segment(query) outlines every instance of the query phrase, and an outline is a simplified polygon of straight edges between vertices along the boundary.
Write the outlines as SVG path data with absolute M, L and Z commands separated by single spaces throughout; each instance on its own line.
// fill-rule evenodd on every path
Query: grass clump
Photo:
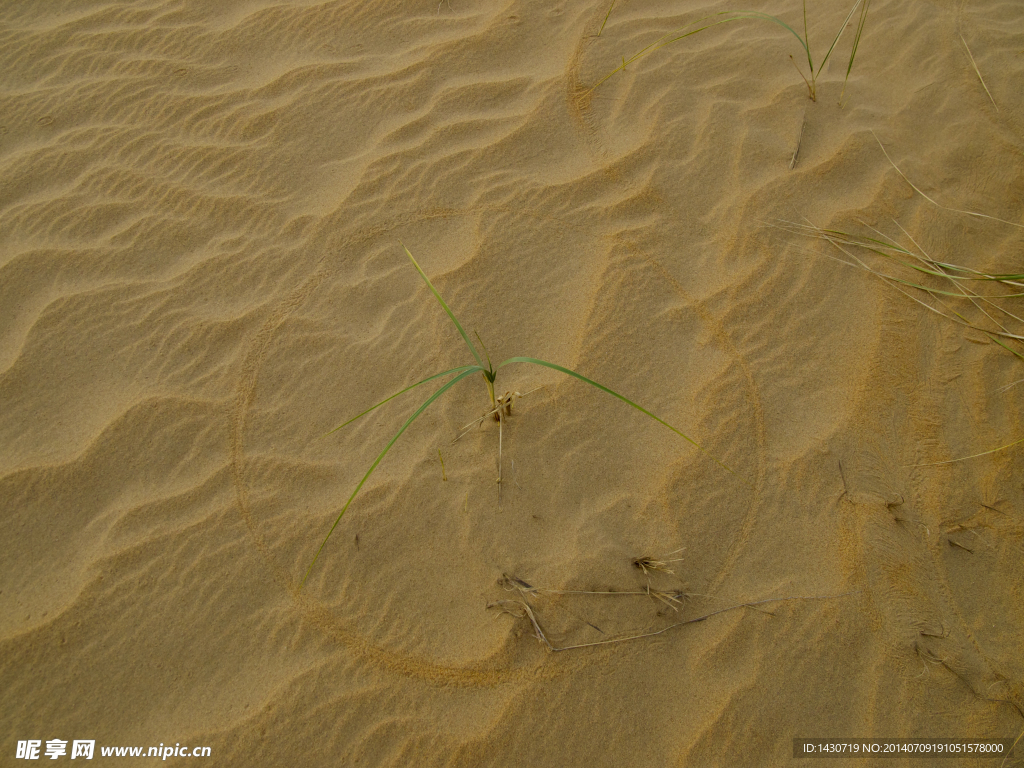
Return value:
M 931 311 L 951 321 L 982 334 L 1024 363 L 1024 307 L 1019 306 L 1024 296 L 1024 272 L 1016 271 L 1007 272 L 983 271 L 932 258 L 901 225 L 894 223 L 913 246 L 904 246 L 872 227 L 876 237 L 852 234 L 844 231 L 820 228 L 809 223 L 780 222 L 779 227 L 794 234 L 809 236 L 827 241 L 847 258 L 834 257 L 841 262 L 872 274 Z M 872 133 L 884 156 L 903 180 L 918 194 L 937 209 L 1024 230 L 1024 224 L 999 218 L 983 213 L 951 207 L 938 202 L 913 183 L 892 159 L 879 139 Z M 934 466 L 968 460 L 995 453 L 1024 443 L 1024 437 L 999 447 L 969 456 L 917 466 Z M 1004 387 L 1004 391 L 1024 382 L 1020 379 Z M 870 263 L 857 254 L 874 259 Z M 885 269 L 879 265 L 889 263 Z
M 448 376 L 452 377 L 421 404 L 404 423 L 373 462 L 348 499 L 324 538 L 300 585 L 304 585 L 330 537 L 360 490 L 401 435 L 433 402 L 462 380 L 479 373 L 485 382 L 492 409 L 485 417 L 492 414 L 500 425 L 511 413 L 513 399 L 520 393 L 508 393 L 496 398 L 494 384 L 498 371 L 506 365 L 527 363 L 549 368 L 571 376 L 615 397 L 668 428 L 702 452 L 707 452 L 691 438 L 641 406 L 615 391 L 572 370 L 557 364 L 531 357 L 521 356 L 512 357 L 497 365 L 493 366 L 480 337 L 480 352 L 476 347 L 450 308 L 433 285 L 410 251 L 403 245 L 406 255 L 454 324 L 476 362 L 432 375 L 388 397 L 332 430 L 327 435 L 337 431 L 404 393 L 431 381 Z M 710 457 L 730 473 L 736 473 L 716 458 Z M 499 468 L 499 490 L 501 480 Z
M 810 99 L 816 101 L 816 88 L 817 80 L 833 52 L 846 27 L 859 7 L 860 12 L 840 99 L 841 103 L 864 29 L 870 0 L 856 0 L 824 57 L 816 68 L 813 59 L 808 35 L 806 0 L 803 2 L 803 37 L 781 18 L 757 11 L 724 11 L 698 19 L 665 35 L 628 58 L 623 57 L 622 64 L 607 74 L 591 88 L 590 93 L 617 73 L 625 70 L 628 65 L 666 46 L 715 26 L 741 20 L 758 20 L 773 23 L 788 31 L 795 37 L 806 54 L 809 76 L 801 71 L 792 55 L 790 57 L 807 86 Z
M 925 308 L 951 321 L 981 333 L 1024 363 L 1024 310 L 1018 307 L 1024 297 L 1024 272 L 997 273 L 978 270 L 934 258 L 898 223 L 894 222 L 911 245 L 904 246 L 872 227 L 873 236 L 851 234 L 842 230 L 826 229 L 809 224 L 783 222 L 780 227 L 792 233 L 824 240 L 844 255 L 838 261 L 872 274 Z M 996 453 L 1024 442 L 1022 438 L 999 447 L 969 456 L 918 466 L 931 466 L 962 461 Z M 968 215 L 980 215 L 965 211 Z

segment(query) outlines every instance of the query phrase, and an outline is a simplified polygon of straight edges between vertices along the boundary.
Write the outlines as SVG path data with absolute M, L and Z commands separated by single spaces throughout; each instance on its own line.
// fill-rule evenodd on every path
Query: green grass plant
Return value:
M 517 364 L 532 364 L 552 369 L 571 376 L 620 400 L 671 430 L 702 452 L 710 456 L 700 445 L 676 428 L 636 403 L 617 392 L 577 372 L 557 364 L 531 357 L 521 356 L 512 357 L 497 365 L 493 365 L 479 336 L 481 354 L 471 340 L 461 324 L 409 250 L 403 244 L 403 248 L 410 261 L 452 321 L 472 355 L 474 363 L 443 371 L 423 379 L 379 402 L 327 433 L 332 434 L 404 393 L 429 382 L 448 376 L 452 377 L 423 402 L 408 418 L 379 454 L 359 482 L 341 510 L 323 540 L 300 585 L 304 585 L 326 544 L 360 490 L 398 439 L 415 420 L 436 400 L 462 380 L 479 373 L 485 382 L 492 409 L 491 413 L 500 424 L 503 417 L 510 414 L 512 399 L 510 395 L 495 398 L 494 384 L 498 371 L 506 365 Z M 711 456 L 717 464 L 732 474 L 737 474 L 719 460 Z
M 807 86 L 811 101 L 817 101 L 817 80 L 833 52 L 847 25 L 859 7 L 860 11 L 840 100 L 842 101 L 865 25 L 870 0 L 856 0 L 821 62 L 815 67 L 811 50 L 807 25 L 807 9 L 805 0 L 803 6 L 803 37 L 781 18 L 757 11 L 724 11 L 704 17 L 670 32 L 639 51 L 627 59 L 623 57 L 622 64 L 607 74 L 591 88 L 591 92 L 618 72 L 626 70 L 627 66 L 652 53 L 671 44 L 715 26 L 741 20 L 760 20 L 776 24 L 792 34 L 796 38 L 806 55 L 810 76 L 805 75 L 796 64 L 795 59 L 790 57 Z
M 903 227 L 895 223 L 913 247 L 904 246 L 872 227 L 875 236 L 856 235 L 843 231 L 783 221 L 779 227 L 792 233 L 820 239 L 829 243 L 845 256 L 836 260 L 874 275 L 927 309 L 953 322 L 981 333 L 1024 363 L 1024 311 L 1012 304 L 1024 300 L 1024 272 L 1001 273 L 981 271 L 932 258 Z M 993 449 L 957 459 L 932 463 L 925 466 L 953 463 L 996 453 L 1024 442 L 1022 438 Z M 859 255 L 873 254 L 883 260 L 872 264 Z
M 980 271 L 931 258 L 902 226 L 896 224 L 916 250 L 901 245 L 872 227 L 878 237 L 860 236 L 837 230 L 820 228 L 813 225 L 782 222 L 779 227 L 794 234 L 805 235 L 827 241 L 847 257 L 840 262 L 866 271 L 884 281 L 927 309 L 963 326 L 981 333 L 1024 363 L 1024 309 L 1010 309 L 1010 302 L 1024 300 L 1024 272 L 1001 273 Z M 913 183 L 893 160 L 877 136 L 872 133 L 886 159 L 909 186 L 937 209 L 1017 228 L 1024 228 L 1024 224 L 999 218 L 983 213 L 946 206 L 938 202 Z M 978 454 L 922 466 L 931 466 L 968 460 L 995 453 L 1024 443 L 1024 437 Z M 897 272 L 873 266 L 857 256 L 857 252 L 881 257 L 896 266 Z M 1022 378 L 1002 389 L 1006 390 L 1023 382 Z M 955 299 L 960 308 L 952 305 Z

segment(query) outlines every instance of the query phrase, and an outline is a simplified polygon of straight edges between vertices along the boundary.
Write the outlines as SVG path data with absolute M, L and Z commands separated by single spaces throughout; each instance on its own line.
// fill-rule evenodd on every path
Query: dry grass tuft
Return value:
M 683 558 L 679 558 L 669 559 L 671 555 L 677 554 L 686 548 L 681 548 L 662 556 L 644 556 L 636 558 L 632 560 L 632 565 L 643 572 L 645 576 L 649 577 L 652 572 L 660 572 L 670 574 L 675 574 L 668 566 L 670 563 L 682 561 Z
M 504 574 L 498 583 L 504 590 L 518 592 L 518 599 L 495 601 L 487 604 L 487 609 L 496 609 L 517 619 L 527 618 L 530 622 L 535 637 L 542 642 L 549 651 L 556 652 L 581 649 L 620 643 L 657 636 L 688 624 L 698 623 L 717 615 L 742 608 L 751 608 L 770 616 L 774 615 L 759 607 L 771 603 L 833 599 L 856 594 L 859 590 L 835 595 L 813 596 L 795 596 L 765 599 L 727 606 L 692 618 L 680 620 L 659 630 L 631 634 L 585 643 L 557 647 L 548 638 L 541 625 L 537 610 L 529 601 L 545 594 L 570 595 L 597 595 L 615 597 L 643 595 L 660 600 L 677 612 L 681 608 L 683 598 L 688 596 L 681 592 L 666 592 L 648 589 L 639 591 L 589 590 L 554 590 L 535 587 L 521 578 Z M 596 625 L 583 619 L 589 626 L 604 634 Z

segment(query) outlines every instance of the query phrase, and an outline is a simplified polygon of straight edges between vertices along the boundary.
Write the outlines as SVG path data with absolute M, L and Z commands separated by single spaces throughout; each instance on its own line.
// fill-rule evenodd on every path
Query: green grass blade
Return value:
M 508 364 L 515 363 L 530 363 L 550 368 L 574 377 L 619 399 L 670 429 L 717 463 L 721 467 L 736 476 L 740 477 L 736 472 L 709 453 L 701 446 L 682 432 L 647 410 L 617 392 L 572 370 L 556 364 L 530 357 L 512 357 L 499 364 L 498 369 Z
M 730 18 L 714 22 L 693 30 L 680 34 L 684 30 L 708 19 L 733 12 L 725 11 L 698 19 L 665 35 L 628 58 L 623 60 L 623 64 L 610 72 L 593 85 L 590 90 L 594 90 L 615 74 L 626 69 L 628 65 L 672 43 L 717 25 L 739 20 L 741 17 Z
M 904 279 L 872 270 L 870 270 L 882 278 L 911 287 L 936 296 L 944 296 L 962 299 L 966 297 L 963 293 L 943 290 L 926 286 Z M 985 299 L 1008 298 L 1017 298 L 1022 294 L 1008 294 L 1006 295 L 984 296 Z
M 1022 360 L 1024 360 L 1024 354 L 1013 349 L 1006 344 L 1001 341 L 995 336 L 989 333 L 988 335 L 990 339 L 998 344 L 1008 351 Z
M 804 49 L 808 56 L 808 61 L 813 73 L 813 65 L 811 65 L 810 50 L 806 41 L 793 28 L 777 17 L 762 12 L 750 11 L 745 11 L 739 12 L 733 11 L 735 19 L 752 19 L 766 21 L 778 25 L 791 33 L 798 41 Z M 805 36 L 806 34 L 806 16 L 805 18 Z
M 849 13 L 827 52 L 825 56 L 822 60 L 819 66 L 819 72 L 825 65 L 827 61 L 838 42 L 842 34 L 857 8 L 861 4 L 862 0 L 857 0 Z
M 804 36 L 803 41 L 807 54 L 811 77 L 813 82 L 815 78 L 815 72 L 811 56 L 811 52 L 809 42 L 809 36 L 806 12 L 806 0 L 803 0 L 803 16 Z M 814 95 L 812 87 L 812 101 Z
M 322 435 L 322 437 L 332 434 L 393 399 L 423 384 L 446 375 L 463 371 L 471 368 L 475 369 L 479 366 L 463 366 L 461 367 L 435 374 L 416 383 L 383 400 L 337 427 Z
M 485 345 L 482 340 L 478 332 L 474 331 L 474 333 L 477 337 L 485 356 L 487 360 L 487 368 L 489 372 L 494 370 L 492 365 Z
M 995 273 L 991 274 L 983 273 L 973 269 L 943 262 L 935 261 L 935 264 L 945 269 L 967 274 L 972 276 L 959 278 L 957 279 L 976 280 L 999 282 L 1007 282 L 1014 285 L 1020 285 L 1012 281 L 1024 279 L 1024 274 Z
M 411 261 L 432 292 L 445 310 L 459 331 L 481 369 L 486 370 L 491 370 L 483 365 L 483 361 L 461 325 L 453 313 L 408 249 L 403 242 L 402 246 Z
M 891 251 L 920 259 L 918 255 L 897 244 L 868 237 L 860 237 L 837 230 L 811 227 L 807 228 L 797 225 L 799 229 L 790 231 L 826 239 L 861 248 L 920 273 L 953 281 L 982 281 L 1004 283 L 1017 286 L 1011 279 L 1022 277 L 1017 275 L 989 275 L 968 268 L 927 259 L 925 263 L 942 269 L 931 268 L 896 257 Z M 963 293 L 950 292 L 927 287 L 886 275 L 882 276 L 931 293 L 961 298 L 965 298 Z M 1021 298 L 1024 293 L 986 295 L 984 299 L 1013 298 Z M 962 274 L 949 274 L 954 272 Z
M 798 41 L 806 53 L 812 75 L 814 71 L 809 47 L 803 38 L 791 27 L 779 18 L 762 12 L 752 11 L 724 11 L 705 16 L 670 32 L 634 54 L 628 59 L 624 59 L 623 64 L 610 72 L 592 86 L 591 90 L 595 89 L 616 73 L 624 70 L 630 64 L 670 44 L 718 25 L 746 19 L 762 20 L 777 24 L 791 33 Z M 690 28 L 707 20 L 728 14 L 729 18 L 715 21 L 695 29 Z
M 614 7 L 616 0 L 612 0 L 607 13 L 602 24 L 597 36 L 600 37 Z
M 842 100 L 852 68 L 853 64 L 866 21 L 867 12 L 870 4 L 870 0 L 864 0 L 855 34 L 850 57 L 842 91 L 840 97 L 840 105 Z
M 439 389 L 415 411 L 377 457 L 367 472 L 360 481 L 337 517 L 320 546 L 300 584 L 300 589 L 305 583 L 328 540 L 359 491 L 397 440 L 417 417 L 434 401 L 459 381 L 483 368 L 476 366 L 471 366 Z

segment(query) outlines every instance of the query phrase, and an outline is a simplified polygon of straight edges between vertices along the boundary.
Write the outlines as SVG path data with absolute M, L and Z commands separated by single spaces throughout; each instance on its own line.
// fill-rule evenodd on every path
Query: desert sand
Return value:
M 167 764 L 405 766 L 695 766 L 821 764 L 792 759 L 794 737 L 1017 739 L 1024 731 L 1024 457 L 1023 303 L 1012 283 L 968 282 L 989 301 L 959 299 L 953 282 L 792 224 L 870 237 L 985 275 L 1024 273 L 1024 27 L 1017 3 L 1000 0 L 873 0 L 841 103 L 858 13 L 854 13 L 809 98 L 806 55 L 796 37 L 778 24 L 749 19 L 717 26 L 654 51 L 593 87 L 634 53 L 700 17 L 739 7 L 775 15 L 804 35 L 800 0 L 603 2 L 203 2 L 78 0 L 0 5 L 0 517 L 5 535 L 0 598 L 0 717 L 5 762 L 23 740 L 89 740 L 101 746 L 208 745 L 208 759 L 169 758 Z M 492 362 L 528 355 L 570 368 L 621 393 L 678 429 L 703 450 L 614 397 L 549 368 L 514 363 L 499 370 L 496 391 L 523 393 L 501 425 L 488 417 L 452 441 L 492 407 L 480 375 L 458 382 L 413 422 L 362 487 L 300 587 L 323 538 L 376 457 L 443 378 L 408 392 L 335 433 L 324 433 L 428 375 L 475 362 L 456 328 L 403 253 L 403 243 Z M 808 33 L 816 67 L 852 7 L 832 0 L 808 4 Z M 826 765 L 923 765 L 904 758 L 826 761 Z M 941 765 L 999 765 L 965 756 Z

